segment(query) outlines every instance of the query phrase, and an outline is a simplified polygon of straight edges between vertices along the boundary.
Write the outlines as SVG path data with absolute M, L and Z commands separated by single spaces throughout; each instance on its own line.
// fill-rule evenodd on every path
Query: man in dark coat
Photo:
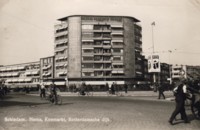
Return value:
M 178 114 L 180 113 L 181 115 L 181 119 L 184 120 L 185 123 L 189 123 L 188 120 L 185 110 L 185 103 L 187 90 L 186 81 L 182 81 L 184 82 L 182 83 L 177 87 L 176 87 L 174 91 L 178 92 L 175 94 L 176 107 L 169 120 L 169 122 L 172 126 L 173 125 L 173 121 Z
M 162 85 L 158 85 L 158 93 L 159 91 L 158 99 L 160 99 L 162 95 L 163 99 L 165 99 L 165 96 L 163 92 L 164 92 L 164 87 Z

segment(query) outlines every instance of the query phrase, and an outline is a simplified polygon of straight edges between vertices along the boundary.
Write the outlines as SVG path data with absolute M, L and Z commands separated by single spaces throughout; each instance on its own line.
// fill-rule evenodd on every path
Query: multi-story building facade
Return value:
M 0 79 L 6 82 L 5 83 L 5 84 L 10 87 L 36 87 L 40 80 L 40 63 L 38 62 L 31 62 L 27 63 L 23 63 L 21 64 L 9 65 L 0 67 Z
M 41 81 L 46 82 L 48 82 L 49 85 L 50 83 L 49 81 L 53 79 L 54 77 L 54 56 L 52 56 L 48 57 L 40 58 L 40 77 Z
M 83 81 L 89 84 L 96 84 L 97 82 L 100 84 L 104 84 L 107 82 L 113 82 L 124 83 L 124 81 L 132 81 L 136 78 L 136 74 L 141 76 L 142 72 L 140 60 L 141 62 L 142 43 L 141 38 L 141 26 L 137 24 L 140 21 L 132 17 L 120 16 L 95 16 L 76 15 L 57 19 L 61 22 L 55 26 L 55 78 L 60 79 L 65 79 L 71 83 L 80 83 Z

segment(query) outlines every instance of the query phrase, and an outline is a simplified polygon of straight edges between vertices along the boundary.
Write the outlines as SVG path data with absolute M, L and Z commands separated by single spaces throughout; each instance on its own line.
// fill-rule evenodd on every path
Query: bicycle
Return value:
M 46 94 L 47 96 L 46 95 L 46 100 L 47 100 L 52 104 L 57 105 L 61 105 L 62 103 L 62 97 L 60 95 L 56 94 L 57 95 L 50 94 Z

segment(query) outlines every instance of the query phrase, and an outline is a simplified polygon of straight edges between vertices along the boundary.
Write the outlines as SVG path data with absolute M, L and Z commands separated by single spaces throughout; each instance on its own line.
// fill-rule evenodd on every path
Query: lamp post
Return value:
M 153 53 L 152 51 L 153 55 L 155 53 L 154 46 L 154 30 L 155 22 L 153 22 L 151 23 L 152 29 L 152 49 Z M 153 73 L 153 77 L 154 89 L 155 93 L 157 91 L 156 88 L 156 83 L 155 85 L 156 81 L 156 75 L 154 71 Z
M 169 74 L 170 82 L 170 86 L 172 83 L 172 76 L 170 63 L 170 56 L 172 52 L 171 50 L 168 50 L 169 54 Z

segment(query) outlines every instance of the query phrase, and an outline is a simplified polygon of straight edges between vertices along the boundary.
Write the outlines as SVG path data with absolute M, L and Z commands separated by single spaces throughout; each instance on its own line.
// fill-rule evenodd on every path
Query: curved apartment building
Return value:
M 55 79 L 63 79 L 67 80 L 69 84 L 85 82 L 87 84 L 96 85 L 94 84 L 100 85 L 102 84 L 115 82 L 118 84 L 122 84 L 125 82 L 132 82 L 138 77 L 142 76 L 142 63 L 141 54 L 142 50 L 141 31 L 142 29 L 138 22 L 141 22 L 135 18 L 131 17 L 123 16 L 102 16 L 80 15 L 75 15 L 57 19 L 61 22 L 55 26 L 55 71 L 54 75 Z

